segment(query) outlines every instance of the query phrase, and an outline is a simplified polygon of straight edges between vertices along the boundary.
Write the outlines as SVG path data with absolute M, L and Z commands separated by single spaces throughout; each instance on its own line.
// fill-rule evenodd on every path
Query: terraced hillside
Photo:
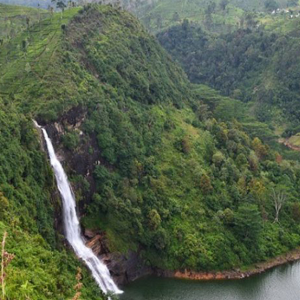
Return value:
M 0 42 L 2 43 L 7 42 L 15 37 L 22 31 L 26 30 L 35 23 L 50 16 L 49 12 L 41 9 L 37 9 L 19 6 L 13 6 L 2 4 L 0 2 Z

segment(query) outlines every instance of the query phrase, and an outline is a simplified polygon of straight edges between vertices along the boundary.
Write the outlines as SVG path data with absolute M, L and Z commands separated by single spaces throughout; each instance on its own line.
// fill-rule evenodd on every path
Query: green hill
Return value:
M 254 136 L 249 136 L 240 121 L 245 121 L 242 102 L 221 95 L 206 86 L 191 85 L 182 71 L 156 41 L 131 14 L 108 6 L 89 5 L 83 8 L 75 8 L 41 21 L 3 45 L 0 52 L 0 87 L 2 106 L 1 147 L 8 150 L 0 158 L 0 190 L 3 195 L 11 208 L 11 217 L 3 220 L 3 228 L 8 228 L 10 240 L 8 251 L 17 255 L 12 262 L 7 280 L 7 294 L 11 299 L 21 294 L 22 288 L 31 299 L 67 299 L 71 297 L 78 263 L 62 246 L 53 229 L 54 218 L 60 218 L 57 198 L 50 197 L 54 190 L 53 175 L 39 147 L 38 138 L 31 121 L 33 117 L 45 126 L 54 142 L 56 150 L 64 159 L 64 164 L 76 194 L 84 228 L 105 232 L 108 251 L 127 254 L 129 250 L 138 252 L 146 264 L 152 267 L 172 270 L 187 268 L 195 270 L 221 270 L 244 266 L 273 257 L 300 245 L 300 205 L 298 197 L 300 170 L 298 163 L 284 159 Z M 102 299 L 89 276 L 84 276 L 83 299 Z M 286 197 L 276 223 L 274 204 L 282 192 Z M 14 226 L 21 232 L 20 236 L 29 236 L 27 244 L 14 233 Z M 31 249 L 25 259 L 20 249 Z M 33 271 L 35 259 L 39 261 L 38 271 Z M 17 216 L 21 219 L 14 225 Z
M 211 32 L 220 33 L 231 32 L 250 19 L 260 19 L 266 12 L 271 13 L 271 11 L 277 8 L 284 8 L 291 4 L 291 1 L 282 0 L 278 1 L 268 0 L 264 1 L 260 0 L 251 1 L 243 0 L 190 0 L 186 1 L 176 0 L 156 0 L 152 1 L 141 1 L 140 4 L 135 6 L 136 13 L 150 31 L 156 33 L 181 23 L 186 19 L 202 27 Z
M 240 29 L 231 33 L 218 36 L 213 36 L 205 32 L 197 26 L 189 23 L 173 27 L 158 35 L 159 41 L 184 68 L 193 83 L 205 83 L 219 90 L 224 94 L 244 101 L 252 106 L 252 113 L 261 121 L 272 124 L 280 134 L 286 129 L 288 131 L 299 126 L 299 100 L 298 72 L 299 60 L 296 52 L 299 46 L 299 19 L 287 19 L 283 16 L 278 16 L 273 21 L 274 26 L 256 28 L 250 27 Z

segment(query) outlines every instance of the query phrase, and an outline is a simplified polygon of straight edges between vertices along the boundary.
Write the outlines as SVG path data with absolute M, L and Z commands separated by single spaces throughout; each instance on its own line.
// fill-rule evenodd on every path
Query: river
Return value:
M 300 300 L 300 261 L 295 263 L 277 267 L 262 274 L 253 277 L 240 280 L 208 281 L 204 282 L 173 279 L 148 277 L 135 281 L 124 288 L 124 293 L 119 300 Z

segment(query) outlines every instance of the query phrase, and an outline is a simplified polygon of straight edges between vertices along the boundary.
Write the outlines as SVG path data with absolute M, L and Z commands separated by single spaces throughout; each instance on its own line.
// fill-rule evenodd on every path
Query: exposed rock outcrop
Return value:
M 123 285 L 130 282 L 134 281 L 139 278 L 148 275 L 155 273 L 152 268 L 146 266 L 139 257 L 138 253 L 130 251 L 126 256 L 121 254 L 115 253 L 111 253 L 105 254 L 100 257 L 105 263 L 110 271 L 110 272 L 113 277 L 115 282 L 119 285 Z
M 153 269 L 146 266 L 140 258 L 138 253 L 131 251 L 126 255 L 118 253 L 109 253 L 107 245 L 107 240 L 104 233 L 100 233 L 87 229 L 84 232 L 85 237 L 88 238 L 86 245 L 92 249 L 94 253 L 100 257 L 102 261 L 106 264 L 115 282 L 119 285 L 123 285 L 127 283 L 135 280 L 143 276 L 149 275 L 154 273 Z

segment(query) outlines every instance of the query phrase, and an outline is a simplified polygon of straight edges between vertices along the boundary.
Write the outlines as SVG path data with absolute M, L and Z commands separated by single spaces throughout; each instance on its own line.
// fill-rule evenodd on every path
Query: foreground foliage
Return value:
M 54 196 L 55 187 L 54 176 L 38 141 L 39 137 L 32 125 L 32 121 L 17 111 L 13 105 L 4 101 L 0 98 L 0 219 L 0 236 L 2 237 L 7 230 L 8 234 L 5 247 L 6 252 L 14 255 L 14 259 L 10 263 L 5 271 L 6 299 L 30 299 L 34 300 L 49 299 L 67 299 L 74 295 L 73 287 L 76 283 L 76 269 L 79 263 L 71 251 L 64 249 L 60 238 L 56 235 L 54 227 L 54 209 L 60 210 L 57 195 Z M 82 290 L 82 296 L 86 299 L 102 299 L 98 288 L 88 274 L 84 268 L 84 286 Z

